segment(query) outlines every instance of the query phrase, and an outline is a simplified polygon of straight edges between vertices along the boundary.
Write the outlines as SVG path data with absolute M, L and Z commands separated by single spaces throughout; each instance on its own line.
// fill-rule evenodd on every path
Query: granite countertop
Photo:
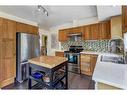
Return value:
M 60 64 L 67 61 L 67 58 L 55 56 L 41 56 L 39 57 L 33 58 L 28 60 L 28 62 L 33 64 L 45 67 L 50 68 L 52 68 L 59 65 Z
M 89 51 L 83 51 L 79 53 L 84 54 L 94 54 L 98 55 L 102 53 L 101 52 Z
M 127 64 L 118 64 L 110 62 L 101 62 L 99 61 L 101 56 L 99 55 L 94 71 L 92 78 L 95 82 L 99 82 L 109 85 L 123 89 L 127 89 Z
M 94 54 L 98 55 L 103 53 L 104 52 L 100 52 L 90 51 L 83 51 L 79 53 L 84 54 Z M 68 51 L 66 50 L 57 50 L 55 51 L 61 52 Z
M 101 52 L 91 51 L 87 50 L 89 51 L 86 50 L 85 52 L 85 50 L 79 53 L 84 54 L 92 54 L 99 55 L 103 54 L 107 55 L 111 55 L 112 54 L 113 56 L 114 54 L 115 56 L 116 54 L 108 52 Z M 61 52 L 68 51 L 66 50 L 57 50 L 55 51 Z M 116 55 L 122 55 L 124 55 L 120 53 L 118 54 Z

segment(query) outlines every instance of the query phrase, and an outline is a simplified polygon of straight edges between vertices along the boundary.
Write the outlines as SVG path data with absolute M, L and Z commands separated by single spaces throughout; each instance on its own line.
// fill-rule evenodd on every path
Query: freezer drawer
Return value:
M 21 67 L 22 72 L 21 70 L 22 73 L 21 77 L 23 81 L 27 79 L 28 77 L 28 64 L 22 64 Z
M 20 65 L 18 69 L 17 67 L 18 71 L 16 80 L 21 83 L 25 80 L 28 79 L 29 75 L 29 73 L 28 62 L 23 62 L 25 63 L 20 63 Z

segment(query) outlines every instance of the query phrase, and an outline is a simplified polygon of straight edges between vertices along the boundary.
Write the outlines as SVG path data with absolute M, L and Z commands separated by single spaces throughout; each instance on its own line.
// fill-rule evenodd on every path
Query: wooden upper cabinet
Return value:
M 98 23 L 96 24 L 94 24 L 90 25 L 91 33 L 91 38 L 89 39 L 94 40 L 100 39 L 100 34 L 99 27 L 100 27 Z
M 74 27 L 76 28 L 72 28 L 72 32 L 75 33 L 82 33 L 83 29 L 82 31 L 82 27 Z M 70 32 L 71 32 L 71 31 L 70 30 Z
M 110 25 L 111 29 L 111 38 L 120 37 L 122 37 L 122 16 L 121 15 L 119 16 L 113 16 L 110 21 L 111 27 Z
M 17 22 L 17 32 L 27 32 L 28 31 L 27 24 L 25 24 Z
M 106 22 L 101 22 L 99 28 L 100 26 L 99 30 L 100 28 L 99 32 L 100 30 L 100 39 L 110 39 L 111 37 L 111 32 L 110 25 L 110 21 L 104 21 Z
M 16 29 L 16 22 L 11 20 L 5 19 L 3 19 L 3 26 L 2 24 L 3 29 L 2 38 L 13 39 L 15 37 Z
M 27 25 L 28 29 L 28 33 L 34 34 L 38 34 L 38 27 L 30 25 Z
M 17 22 L 17 32 L 21 32 L 33 34 L 38 34 L 38 27 L 36 26 L 26 24 Z
M 83 32 L 83 28 L 81 27 L 74 27 L 76 28 L 71 28 L 60 30 L 59 31 L 59 40 L 60 42 L 64 42 L 68 40 L 69 40 L 68 34 L 82 33 Z
M 63 30 L 59 30 L 59 33 L 58 36 L 59 34 L 58 39 L 60 42 L 64 42 L 68 40 L 68 34 L 70 30 L 69 29 L 65 29 Z
M 69 34 L 78 33 L 82 33 L 82 39 L 87 40 L 93 40 L 106 39 L 110 39 L 111 37 L 111 36 L 110 21 L 106 21 L 102 22 L 94 24 L 83 26 L 73 28 L 65 29 L 59 31 L 59 41 L 62 42 L 69 40 L 68 39 L 68 34 L 71 33 Z
M 90 40 L 91 38 L 91 34 L 90 25 L 86 25 L 88 26 L 83 26 L 83 33 L 82 31 L 83 39 L 86 40 Z
M 123 32 L 126 32 L 127 30 L 127 6 L 122 6 L 122 28 Z
M 3 26 L 2 28 L 3 20 L 4 19 L 0 18 L 0 39 L 2 36 L 2 30 Z
M 0 26 L 2 26 L 2 23 L 3 19 L 1 17 L 0 19 Z
M 14 82 L 14 78 L 16 77 L 16 22 L 11 20 L 5 19 L 3 19 L 2 24 L 2 32 L 1 36 L 2 34 L 0 45 L 1 43 L 1 49 L 0 47 L 1 52 L 0 52 L 2 56 L 1 57 L 1 68 L 2 74 L 0 75 L 1 79 L 1 87 L 5 86 L 13 82 Z

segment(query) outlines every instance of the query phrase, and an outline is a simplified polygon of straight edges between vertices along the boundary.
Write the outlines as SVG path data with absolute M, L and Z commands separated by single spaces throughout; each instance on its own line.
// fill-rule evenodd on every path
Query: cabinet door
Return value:
M 1 88 L 2 75 L 2 48 L 1 50 L 2 44 L 2 26 L 3 20 L 4 19 L 0 18 L 0 86 Z
M 15 72 L 16 66 L 14 65 L 16 65 L 15 61 L 14 48 L 14 41 L 11 39 L 3 39 L 2 42 L 2 63 L 3 71 L 2 69 L 3 74 L 2 79 L 3 77 L 3 81 L 9 79 L 10 78 L 14 78 L 15 76 Z
M 111 38 L 120 37 L 122 37 L 122 16 L 116 16 L 112 17 L 110 21 L 111 25 Z
M 74 28 L 73 29 L 73 33 L 82 33 L 83 29 L 82 31 L 82 27 L 76 27 Z
M 2 36 L 2 28 L 3 20 L 4 19 L 0 18 L 0 40 Z
M 39 28 L 36 26 L 32 26 L 32 34 L 34 34 L 38 35 L 39 33 Z
M 91 67 L 90 69 L 91 64 L 90 61 L 91 63 L 90 59 L 91 61 L 90 56 L 91 55 L 85 54 L 81 54 L 81 72 L 82 74 L 91 75 L 90 71 L 91 73 Z
M 98 56 L 96 55 L 91 55 L 91 73 L 93 74 L 96 63 L 97 59 Z
M 17 32 L 21 32 L 33 34 L 38 34 L 38 27 L 31 25 L 26 24 L 17 22 Z
M 97 59 L 97 55 L 93 55 L 89 54 L 91 55 L 87 54 L 81 54 L 81 73 L 84 74 L 91 76 L 93 73 L 96 63 Z
M 0 89 L 1 87 L 2 75 L 2 49 L 0 48 Z M 0 37 L 0 47 L 3 47 L 2 46 L 2 39 Z
M 2 24 L 3 29 L 2 38 L 9 39 L 14 39 L 15 35 L 16 31 L 15 33 L 16 29 L 16 22 L 11 20 L 5 19 L 3 19 L 3 26 Z
M 56 51 L 55 54 L 55 56 L 64 57 L 64 52 L 62 52 Z
M 91 38 L 92 40 L 96 40 L 100 39 L 100 34 L 99 25 L 101 24 L 93 24 L 89 27 L 91 27 Z
M 122 6 L 122 28 L 123 32 L 126 32 L 127 30 L 127 6 Z
M 1 61 L 1 69 L 2 67 L 1 72 L 2 70 L 1 79 L 1 85 L 2 87 L 9 84 L 13 82 L 16 75 L 16 22 L 14 21 L 9 20 L 5 19 L 3 20 L 2 29 L 3 27 L 2 31 L 1 46 L 2 44 L 1 49 L 1 56 L 2 54 Z
M 111 32 L 110 25 L 110 21 L 104 21 L 106 22 L 101 22 L 100 25 L 100 29 L 99 27 L 100 31 L 100 39 L 110 39 L 111 37 Z
M 36 34 L 37 36 L 38 32 L 38 27 L 31 25 L 27 25 L 27 32 L 31 34 Z
M 69 29 L 64 29 L 66 30 L 59 30 L 59 39 L 57 39 L 61 42 L 64 42 L 68 40 L 68 36 L 67 36 L 69 32 Z
M 17 32 L 28 32 L 27 24 L 25 24 L 17 22 Z
M 90 40 L 91 38 L 91 34 L 90 25 L 86 26 L 83 26 L 83 39 L 86 40 Z

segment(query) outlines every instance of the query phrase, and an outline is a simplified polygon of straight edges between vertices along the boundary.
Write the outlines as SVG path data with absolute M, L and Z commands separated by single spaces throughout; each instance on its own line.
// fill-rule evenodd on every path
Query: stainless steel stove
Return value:
M 81 46 L 70 46 L 69 51 L 64 51 L 65 58 L 66 56 L 68 59 L 69 64 L 68 62 L 68 68 L 70 72 L 79 73 L 80 73 L 80 52 L 83 51 L 83 47 Z

